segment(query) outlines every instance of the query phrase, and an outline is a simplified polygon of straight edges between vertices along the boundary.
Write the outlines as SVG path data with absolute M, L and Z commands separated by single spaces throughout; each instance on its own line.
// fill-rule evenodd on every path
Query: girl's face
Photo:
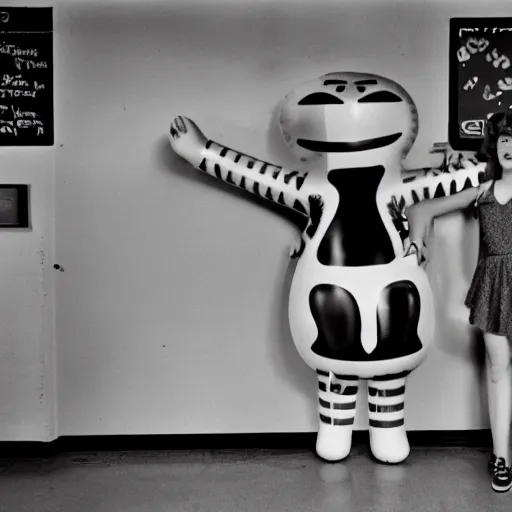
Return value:
M 498 138 L 497 145 L 497 152 L 498 160 L 500 164 L 504 170 L 512 170 L 512 135 L 502 135 Z

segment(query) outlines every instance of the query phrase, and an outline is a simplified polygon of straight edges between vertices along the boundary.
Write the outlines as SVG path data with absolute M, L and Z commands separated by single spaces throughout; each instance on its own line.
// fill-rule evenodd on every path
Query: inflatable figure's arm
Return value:
M 476 166 L 471 168 L 437 174 L 433 173 L 422 177 L 416 177 L 406 181 L 401 185 L 398 196 L 403 198 L 406 207 L 424 200 L 453 195 L 469 188 L 477 188 L 485 179 L 485 169 L 481 166 Z
M 305 185 L 307 174 L 296 171 L 288 171 L 283 168 L 257 159 L 224 146 L 208 139 L 201 131 L 194 122 L 185 117 L 178 116 L 171 123 L 169 138 L 171 146 L 175 152 L 190 163 L 194 167 L 227 183 L 292 209 L 306 217 L 310 216 L 311 191 L 309 186 Z
M 477 187 L 485 181 L 485 165 L 469 165 L 465 168 L 459 167 L 458 171 L 444 172 L 434 169 L 424 171 L 412 177 L 405 177 L 403 182 L 392 197 L 388 207 L 403 242 L 408 238 L 411 243 L 405 254 L 410 254 L 411 249 L 416 249 L 420 263 L 424 258 L 425 242 L 428 236 L 428 232 L 434 218 L 459 209 L 463 209 L 471 203 L 471 197 L 476 194 Z M 464 203 L 466 195 L 470 198 L 468 203 Z M 453 196 L 458 196 L 452 200 L 447 200 Z M 467 190 L 467 194 L 459 195 Z M 460 207 L 458 201 L 463 201 Z M 434 211 L 437 207 L 440 211 Z

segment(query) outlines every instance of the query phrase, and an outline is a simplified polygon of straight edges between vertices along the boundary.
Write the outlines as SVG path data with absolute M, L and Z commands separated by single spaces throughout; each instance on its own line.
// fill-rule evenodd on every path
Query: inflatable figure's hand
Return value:
M 200 164 L 202 159 L 201 153 L 204 148 L 208 140 L 205 136 L 193 121 L 183 116 L 176 116 L 172 122 L 170 128 L 169 138 L 171 146 L 176 153 L 187 161 L 193 166 L 197 168 Z
M 289 256 L 290 258 L 295 259 L 299 258 L 302 254 L 304 250 L 305 246 L 305 242 L 303 237 L 299 237 L 290 247 L 289 252 Z

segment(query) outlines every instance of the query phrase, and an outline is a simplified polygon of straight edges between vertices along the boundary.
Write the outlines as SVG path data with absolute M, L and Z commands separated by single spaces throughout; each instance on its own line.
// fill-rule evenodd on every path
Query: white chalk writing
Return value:
M 14 62 L 16 67 L 20 70 L 45 69 L 49 66 L 46 61 L 37 61 L 30 59 L 23 59 L 19 57 L 15 57 Z
M 38 50 L 34 48 L 20 48 L 19 46 L 12 44 L 8 44 L 4 41 L 0 46 L 0 54 L 10 55 L 15 56 L 21 57 L 25 56 L 32 57 L 38 57 Z

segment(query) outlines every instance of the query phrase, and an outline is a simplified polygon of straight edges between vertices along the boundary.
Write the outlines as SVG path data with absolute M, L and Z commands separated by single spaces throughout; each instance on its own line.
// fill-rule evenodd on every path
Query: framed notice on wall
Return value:
M 43 146 L 54 145 L 53 56 L 53 23 L 52 8 L 0 7 L 0 146 Z
M 483 140 L 483 132 L 486 119 L 494 112 L 512 112 L 512 18 L 452 18 L 450 22 L 450 37 L 449 60 L 450 71 L 449 82 L 449 142 L 454 149 L 477 151 L 480 147 Z

